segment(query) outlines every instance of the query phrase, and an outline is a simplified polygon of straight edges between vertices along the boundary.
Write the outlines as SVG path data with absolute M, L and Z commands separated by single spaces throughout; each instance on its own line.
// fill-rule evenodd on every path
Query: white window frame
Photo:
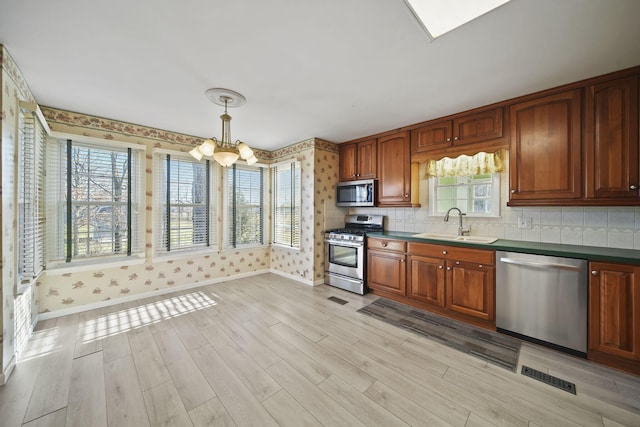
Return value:
M 132 265 L 142 263 L 145 255 L 145 157 L 146 147 L 142 145 L 104 139 L 57 132 L 52 132 L 47 153 L 47 233 L 47 270 L 58 270 L 54 274 L 67 271 L 81 271 L 97 264 L 106 267 L 113 265 Z M 93 146 L 99 149 L 115 149 L 119 150 L 131 148 L 134 161 L 133 168 L 132 185 L 136 194 L 132 194 L 131 231 L 132 246 L 131 255 L 121 254 L 101 255 L 77 258 L 73 258 L 67 263 L 64 252 L 60 247 L 60 239 L 65 239 L 64 226 L 64 202 L 66 198 L 66 179 L 62 163 L 65 149 L 60 146 L 69 139 L 82 146 Z
M 473 184 L 458 184 L 454 186 L 446 186 L 457 189 L 455 191 L 466 192 L 468 195 L 467 199 L 462 197 L 455 203 L 442 210 L 438 210 L 439 201 L 438 199 L 439 177 L 429 177 L 429 216 L 445 216 L 447 208 L 455 207 L 459 208 L 467 217 L 500 218 L 500 172 L 489 173 L 491 177 L 490 187 L 491 185 L 491 211 L 487 213 L 475 212 L 468 205 L 473 202 L 473 195 L 471 195 Z
M 300 162 L 295 159 L 290 160 L 271 165 L 271 183 L 273 196 L 272 207 L 272 245 L 279 246 L 291 249 L 300 249 L 301 241 L 301 223 L 302 219 L 301 204 L 302 199 L 301 184 L 302 177 L 301 175 Z M 293 171 L 288 182 L 286 184 L 290 190 L 289 194 L 280 194 L 279 189 L 279 183 L 280 179 L 279 172 Z M 292 203 L 285 207 L 289 211 L 285 213 L 290 219 L 289 223 L 280 218 L 279 210 L 279 205 L 288 200 Z M 285 237 L 282 241 L 278 240 L 279 234 Z M 280 232 L 281 228 L 288 229 L 288 232 L 284 231 Z
M 45 228 L 46 206 L 45 202 L 46 154 L 47 140 L 50 130 L 37 104 L 23 101 L 18 101 L 19 108 L 17 128 L 17 156 L 18 160 L 16 170 L 16 214 L 18 226 L 16 232 L 17 247 L 16 268 L 17 275 L 16 288 L 16 294 L 22 294 L 36 281 L 44 269 L 46 261 L 45 254 Z
M 241 170 L 257 171 L 262 169 L 262 196 L 261 200 L 262 206 L 261 212 L 262 234 L 261 242 L 254 242 L 244 243 L 234 242 L 231 233 L 232 225 L 235 219 L 231 212 L 234 199 L 234 195 L 230 193 L 229 172 L 234 166 L 224 167 L 222 173 L 223 177 L 222 181 L 223 205 L 222 209 L 223 225 L 223 246 L 225 250 L 234 250 L 246 248 L 252 248 L 268 246 L 269 236 L 269 223 L 268 219 L 269 205 L 268 191 L 269 187 L 269 182 L 268 165 L 260 164 L 248 165 L 244 162 L 235 162 L 235 167 Z
M 198 162 L 186 153 L 170 150 L 158 149 L 154 151 L 154 171 L 153 175 L 154 201 L 154 210 L 153 220 L 154 228 L 153 237 L 154 255 L 159 257 L 168 256 L 172 257 L 214 252 L 218 250 L 218 213 L 219 199 L 217 190 L 218 188 L 219 165 L 213 161 L 209 161 L 209 168 L 208 172 L 209 178 L 209 190 L 208 194 L 209 204 L 208 208 L 209 210 L 209 240 L 208 245 L 204 244 L 200 244 L 191 246 L 172 248 L 168 251 L 163 245 L 162 230 L 163 224 L 161 224 L 164 218 L 163 211 L 166 207 L 166 201 L 161 198 L 165 193 L 164 164 L 167 154 L 172 159 L 176 159 L 183 162 L 200 163 L 205 164 L 205 160 Z

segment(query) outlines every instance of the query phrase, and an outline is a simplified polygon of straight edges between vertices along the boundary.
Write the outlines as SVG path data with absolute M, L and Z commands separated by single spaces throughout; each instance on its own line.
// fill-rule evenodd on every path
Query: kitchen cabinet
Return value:
M 429 305 L 448 314 L 454 313 L 492 323 L 495 319 L 495 251 L 410 242 L 408 247 L 409 259 L 409 275 L 407 281 L 407 297 Z
M 410 158 L 409 133 L 408 130 L 391 134 L 378 139 L 378 206 L 419 206 L 416 202 L 417 188 L 417 164 L 413 168 Z M 414 193 L 412 196 L 412 177 L 414 184 Z M 415 169 L 412 176 L 412 168 Z
M 584 142 L 586 169 L 586 198 L 600 200 L 606 205 L 611 199 L 640 201 L 640 167 L 638 129 L 639 125 L 638 104 L 638 76 L 630 76 L 587 86 L 585 98 Z
M 444 309 L 446 304 L 445 297 L 445 261 L 440 258 L 417 255 L 410 255 L 408 262 L 408 278 L 407 297 L 414 300 L 440 308 Z
M 406 293 L 406 242 L 397 240 L 385 239 L 367 238 L 367 284 L 370 289 L 382 291 L 395 295 L 404 296 Z
M 349 181 L 365 179 L 372 179 L 377 177 L 377 140 L 375 138 L 357 142 L 339 144 L 339 181 Z
M 590 267 L 591 272 L 589 284 L 589 331 L 588 358 L 592 360 L 635 373 L 640 375 L 640 266 L 609 263 L 591 262 Z
M 581 119 L 581 93 L 580 88 L 514 104 L 510 106 L 511 139 L 510 158 L 510 195 L 509 206 L 543 205 L 554 205 L 559 199 L 564 203 L 582 198 Z
M 427 152 L 440 151 L 455 146 L 465 146 L 498 139 L 503 136 L 503 108 L 495 108 L 463 115 L 451 119 L 432 122 L 411 131 L 411 152 L 412 156 Z

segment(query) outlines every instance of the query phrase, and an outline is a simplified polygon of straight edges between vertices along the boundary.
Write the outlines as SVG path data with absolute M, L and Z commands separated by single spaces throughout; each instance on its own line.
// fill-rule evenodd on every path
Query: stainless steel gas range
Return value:
M 383 215 L 345 215 L 345 227 L 340 229 L 328 230 L 325 233 L 325 283 L 336 287 L 362 295 L 367 292 L 366 283 L 366 231 L 383 231 Z

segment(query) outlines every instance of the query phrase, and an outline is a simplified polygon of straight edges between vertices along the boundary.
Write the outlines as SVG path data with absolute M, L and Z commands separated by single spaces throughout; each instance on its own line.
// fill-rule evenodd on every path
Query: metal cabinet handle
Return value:
M 630 184 L 630 189 L 632 190 L 636 190 L 637 188 L 637 186 L 632 184 L 631 186 Z
M 406 261 L 404 259 L 400 259 L 400 263 L 404 263 Z
M 460 138 L 457 136 L 455 138 L 454 136 L 454 141 L 456 141 Z
M 442 269 L 443 269 L 443 266 L 441 265 L 437 268 Z
M 598 271 L 596 270 L 592 270 L 591 273 L 593 276 L 597 276 L 598 275 Z
M 511 191 L 511 194 L 515 194 L 516 192 L 515 188 L 514 190 L 513 188 Z
M 447 267 L 447 271 L 451 271 L 451 267 Z
M 442 252 L 443 255 L 446 255 L 447 253 L 446 249 L 445 251 L 444 249 Z
M 446 139 L 447 142 L 450 142 L 451 140 L 450 136 L 449 138 Z
M 388 243 L 387 242 L 383 242 L 382 241 L 381 246 L 386 247 L 387 247 Z
M 479 264 L 478 267 L 481 268 L 484 266 L 481 264 Z
M 461 263 L 458 261 L 456 261 L 455 264 L 458 265 Z

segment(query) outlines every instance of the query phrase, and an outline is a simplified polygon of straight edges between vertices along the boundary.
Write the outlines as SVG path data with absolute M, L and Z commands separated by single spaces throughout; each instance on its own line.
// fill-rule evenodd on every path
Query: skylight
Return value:
M 405 0 L 413 10 L 416 17 L 420 20 L 427 31 L 434 39 L 488 12 L 509 1 L 510 0 Z

